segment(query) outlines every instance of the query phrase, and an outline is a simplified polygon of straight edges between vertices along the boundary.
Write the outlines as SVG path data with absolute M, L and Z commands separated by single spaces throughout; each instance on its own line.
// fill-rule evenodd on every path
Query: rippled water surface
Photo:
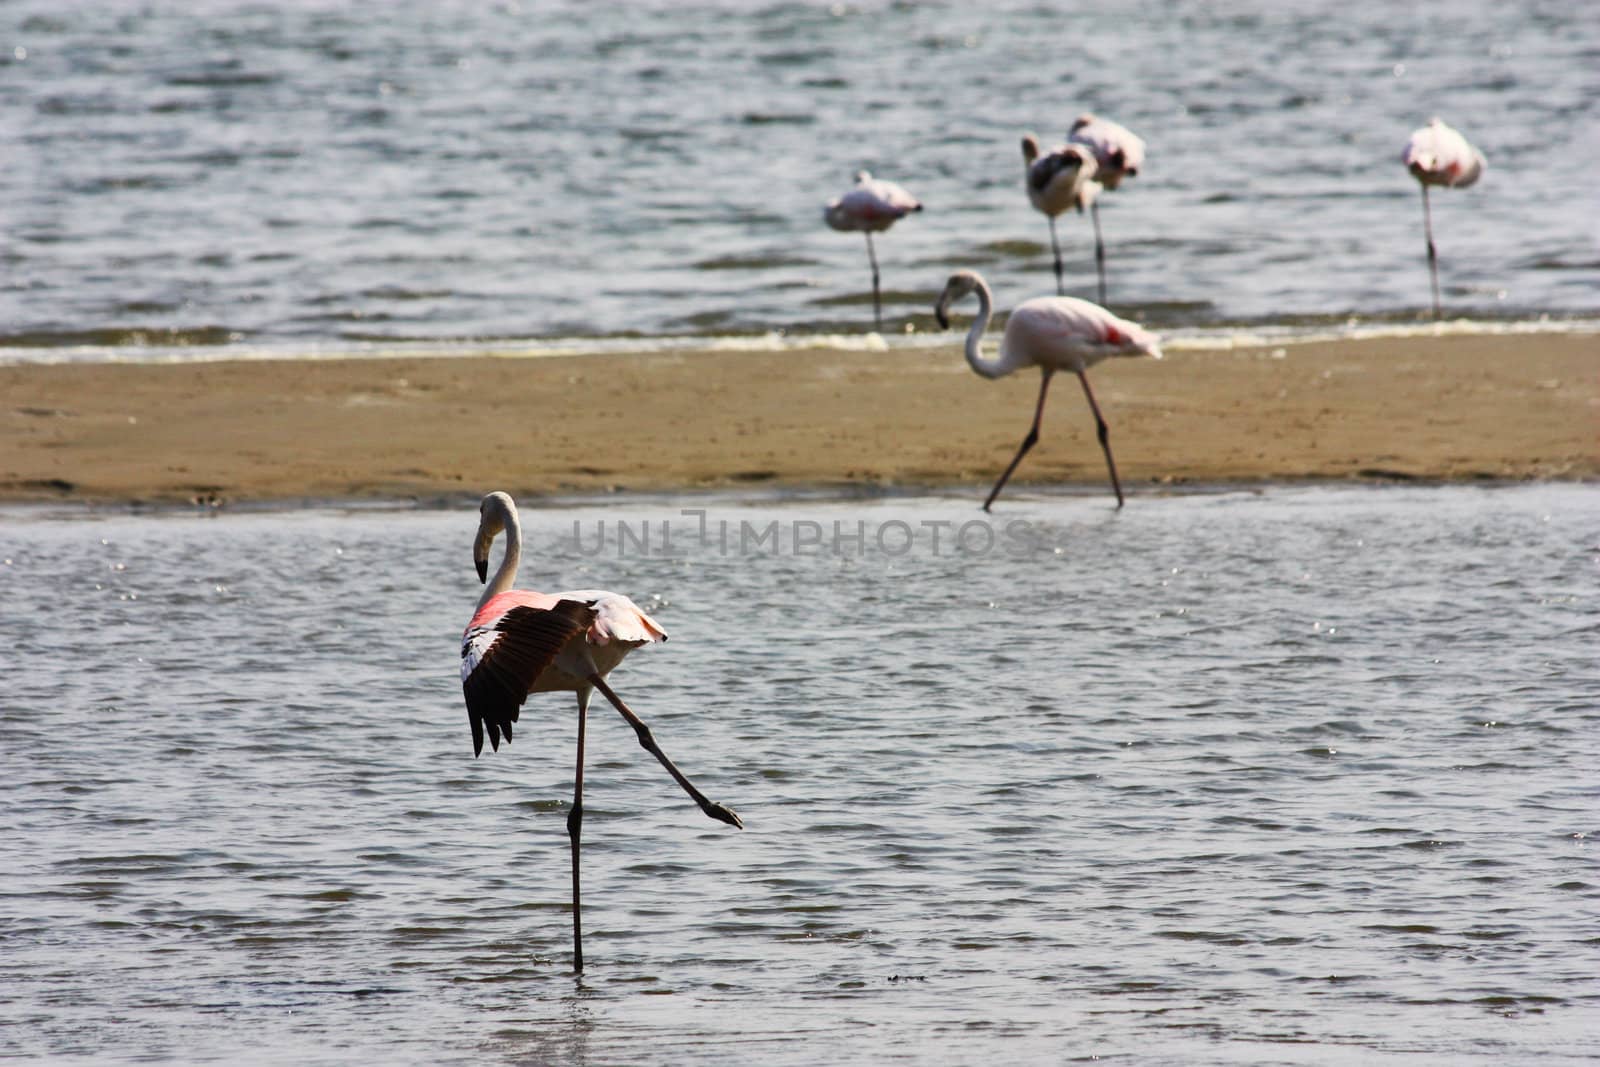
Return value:
M 889 329 L 930 328 L 930 299 L 954 267 L 982 268 L 1004 307 L 1052 289 L 1047 227 L 1022 194 L 1021 132 L 1057 141 L 1087 108 L 1123 121 L 1150 142 L 1145 171 L 1104 200 L 1113 305 L 1159 328 L 1256 321 L 1412 320 L 1429 302 L 1418 189 L 1397 160 L 1408 133 L 1437 113 L 1467 133 L 1491 160 L 1479 186 L 1434 197 L 1446 301 L 1453 315 L 1521 319 L 1600 312 L 1600 223 L 1591 189 L 1600 161 L 1600 21 L 1569 0 L 1400 5 L 1379 1 L 1196 4 L 1165 0 L 1083 6 L 1048 3 L 738 3 L 587 5 L 535 0 L 449 6 L 404 0 L 372 8 L 320 0 L 190 2 L 10 0 L 0 11 L 0 345 L 28 350 L 148 344 L 267 346 L 588 336 L 863 331 L 871 324 L 868 268 L 861 238 L 825 229 L 819 210 L 862 167 L 905 183 L 928 207 L 880 239 Z M 1071 292 L 1093 295 L 1092 241 L 1086 220 L 1062 219 Z
M 1133 1063 L 1580 1063 L 1600 1058 L 1600 876 L 1591 842 L 1600 812 L 1599 499 L 1591 487 L 1306 490 L 1135 497 L 1119 515 L 1102 496 L 1015 496 L 987 526 L 968 496 L 849 501 L 742 501 L 574 503 L 524 511 L 532 535 L 522 585 L 550 589 L 604 585 L 631 593 L 671 631 L 671 642 L 636 653 L 612 679 L 705 792 L 742 812 L 742 834 L 703 818 L 603 705 L 592 717 L 585 831 L 586 976 L 571 974 L 565 814 L 575 720 L 568 696 L 534 697 L 512 746 L 474 761 L 456 676 L 458 636 L 478 592 L 469 556 L 475 509 L 137 515 L 11 510 L 0 515 L 0 642 L 7 650 L 0 717 L 0 1054 L 32 1058 L 313 1063 L 946 1063 L 1111 1060 Z

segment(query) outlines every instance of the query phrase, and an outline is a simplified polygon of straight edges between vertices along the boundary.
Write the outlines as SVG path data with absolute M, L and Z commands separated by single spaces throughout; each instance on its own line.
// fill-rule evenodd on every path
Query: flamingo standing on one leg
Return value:
M 1086 146 L 1094 154 L 1098 168 L 1096 175 L 1098 182 L 1108 191 L 1117 189 L 1123 178 L 1137 176 L 1144 160 L 1145 142 L 1120 124 L 1086 113 L 1075 119 L 1068 136 L 1068 143 Z M 1106 303 L 1105 252 L 1098 212 L 1098 200 L 1091 200 L 1090 211 L 1095 233 L 1099 302 Z
M 1055 216 L 1074 208 L 1081 212 L 1093 202 L 1101 187 L 1095 179 L 1097 164 L 1091 150 L 1075 145 L 1058 146 L 1042 153 L 1039 143 L 1031 133 L 1022 138 L 1021 146 L 1025 165 L 1025 184 L 1031 204 L 1048 218 L 1052 245 L 1057 292 L 1064 295 L 1063 264 L 1056 231 Z
M 1436 249 L 1432 233 L 1428 190 L 1430 185 L 1465 189 L 1476 182 L 1487 165 L 1484 156 L 1456 130 L 1435 117 L 1425 126 L 1411 133 L 1401 159 L 1421 186 L 1428 257 L 1431 279 L 1434 319 L 1438 320 L 1441 315 Z
M 873 178 L 869 172 L 863 170 L 856 173 L 854 188 L 842 196 L 827 203 L 824 208 L 824 219 L 831 228 L 843 232 L 861 232 L 865 234 L 872 272 L 875 327 L 880 333 L 882 329 L 879 272 L 871 233 L 885 231 L 897 221 L 910 213 L 923 211 L 923 205 L 900 186 L 892 182 Z
M 978 294 L 979 310 L 966 336 L 965 355 L 974 372 L 993 380 L 1030 365 L 1041 368 L 1041 385 L 1032 424 L 1017 453 L 998 480 L 982 507 L 987 512 L 1024 456 L 1037 442 L 1048 386 L 1054 371 L 1065 370 L 1077 373 L 1096 422 L 1098 438 L 1105 455 L 1119 509 L 1123 506 L 1123 494 L 1109 443 L 1108 429 L 1086 375 L 1087 369 L 1108 356 L 1162 356 L 1157 337 L 1138 325 L 1120 318 L 1094 303 L 1065 296 L 1032 298 L 1015 308 L 1008 318 L 997 358 L 983 357 L 980 343 L 992 317 L 992 294 L 986 282 L 974 271 L 960 271 L 950 277 L 934 308 L 941 327 L 948 328 L 947 307 L 972 293 Z
M 597 688 L 634 729 L 639 740 L 708 816 L 741 829 L 743 824 L 735 811 L 706 799 L 657 746 L 649 729 L 607 684 L 606 677 L 633 648 L 667 638 L 665 631 L 623 594 L 592 590 L 548 594 L 512 589 L 521 552 L 522 534 L 517 508 L 509 494 L 494 491 L 482 498 L 473 554 L 480 579 L 488 584 L 463 635 L 461 672 L 475 754 L 480 754 L 486 730 L 496 751 L 502 735 L 509 744 L 524 699 L 533 692 L 572 691 L 579 706 L 574 800 L 567 822 L 571 848 L 575 972 L 583 971 L 579 871 L 586 715 L 592 691 Z M 506 534 L 504 558 L 491 580 L 487 575 L 488 553 L 495 535 Z

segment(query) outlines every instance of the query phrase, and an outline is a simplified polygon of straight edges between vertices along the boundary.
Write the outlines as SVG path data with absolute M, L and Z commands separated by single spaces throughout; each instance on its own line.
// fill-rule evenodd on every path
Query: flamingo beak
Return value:
M 934 315 L 941 329 L 949 330 L 950 324 L 946 310 L 948 294 L 948 288 L 938 299 L 934 307 Z
M 489 550 L 493 539 L 493 534 L 481 527 L 474 541 L 473 550 L 473 557 L 476 570 L 481 584 L 486 583 L 487 579 Z

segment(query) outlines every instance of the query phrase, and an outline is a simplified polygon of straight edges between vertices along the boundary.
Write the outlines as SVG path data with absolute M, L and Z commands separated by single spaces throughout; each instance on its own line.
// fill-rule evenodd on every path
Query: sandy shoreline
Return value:
M 525 497 L 554 492 L 770 486 L 932 486 L 992 483 L 1026 431 L 1038 385 L 1033 371 L 990 383 L 969 372 L 953 336 L 950 346 L 920 351 L 673 352 L 536 358 L 464 357 L 153 364 L 0 366 L 0 501 L 182 502 L 459 496 L 502 487 Z M 1233 350 L 1171 352 L 1166 360 L 1116 360 L 1091 371 L 1126 485 L 1365 479 L 1596 479 L 1600 471 L 1600 336 L 1558 335 L 1359 340 Z M 1069 378 L 1053 386 L 1040 442 L 1018 471 L 1016 483 L 1103 484 L 1106 474 L 1082 393 Z

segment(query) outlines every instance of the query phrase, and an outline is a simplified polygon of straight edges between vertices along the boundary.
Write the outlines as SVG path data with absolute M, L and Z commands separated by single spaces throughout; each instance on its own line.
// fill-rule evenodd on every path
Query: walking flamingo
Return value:
M 882 332 L 879 272 L 871 233 L 885 231 L 897 221 L 910 213 L 923 211 L 923 205 L 900 186 L 892 182 L 873 178 L 869 171 L 861 170 L 855 176 L 855 187 L 842 196 L 827 203 L 824 208 L 824 219 L 831 228 L 843 232 L 861 232 L 865 234 L 872 272 L 875 328 Z
M 1085 373 L 1091 366 L 1110 356 L 1162 358 L 1157 337 L 1138 325 L 1118 317 L 1094 303 L 1065 296 L 1031 298 L 1014 309 L 1008 318 L 997 358 L 985 357 L 981 351 L 982 338 L 990 322 L 993 308 L 992 293 L 980 274 L 963 270 L 951 276 L 936 303 L 934 313 L 942 328 L 948 328 L 947 308 L 975 291 L 980 306 L 965 341 L 965 358 L 973 370 L 985 378 L 996 379 L 1028 366 L 1040 367 L 1041 384 L 1032 424 L 1020 447 L 983 504 L 986 513 L 1026 453 L 1037 443 L 1048 386 L 1054 371 L 1063 370 L 1076 372 L 1095 418 L 1099 442 L 1104 452 L 1119 510 L 1123 505 L 1123 494 L 1109 443 L 1108 429 Z
M 1136 177 L 1146 155 L 1144 141 L 1119 124 L 1085 112 L 1077 118 L 1069 131 L 1068 143 L 1087 147 L 1094 155 L 1097 164 L 1096 179 L 1105 190 L 1116 190 L 1124 177 Z M 1105 253 L 1100 224 L 1097 199 L 1090 199 L 1090 212 L 1095 233 L 1099 302 L 1106 303 Z
M 624 595 L 605 591 L 589 590 L 549 594 L 512 589 L 523 545 L 520 521 L 513 499 L 504 492 L 491 492 L 482 499 L 473 555 L 479 576 L 487 585 L 463 636 L 461 673 L 475 755 L 481 754 L 485 730 L 496 752 L 503 734 L 508 744 L 523 701 L 533 692 L 574 691 L 578 708 L 577 752 L 574 798 L 567 822 L 571 850 L 574 971 L 583 971 L 579 874 L 586 715 L 592 691 L 597 688 L 635 730 L 640 745 L 651 753 L 708 816 L 740 829 L 744 825 L 735 811 L 707 799 L 658 747 L 649 728 L 608 685 L 606 678 L 630 650 L 668 637 L 665 631 Z M 488 555 L 495 535 L 505 532 L 505 554 L 492 579 L 488 578 Z
M 1431 279 L 1434 319 L 1438 320 L 1441 315 L 1436 249 L 1432 233 L 1429 199 L 1429 185 L 1457 188 L 1467 188 L 1476 182 L 1487 165 L 1484 156 L 1456 130 L 1434 116 L 1428 125 L 1412 132 L 1400 158 L 1421 186 L 1428 259 Z
M 1033 207 L 1046 215 L 1049 222 L 1058 295 L 1064 295 L 1063 264 L 1056 231 L 1055 217 L 1073 207 L 1081 212 L 1094 201 L 1101 187 L 1095 179 L 1097 164 L 1091 150 L 1079 145 L 1062 145 L 1043 153 L 1036 138 L 1031 133 L 1024 136 L 1021 143 L 1025 166 L 1025 185 Z

